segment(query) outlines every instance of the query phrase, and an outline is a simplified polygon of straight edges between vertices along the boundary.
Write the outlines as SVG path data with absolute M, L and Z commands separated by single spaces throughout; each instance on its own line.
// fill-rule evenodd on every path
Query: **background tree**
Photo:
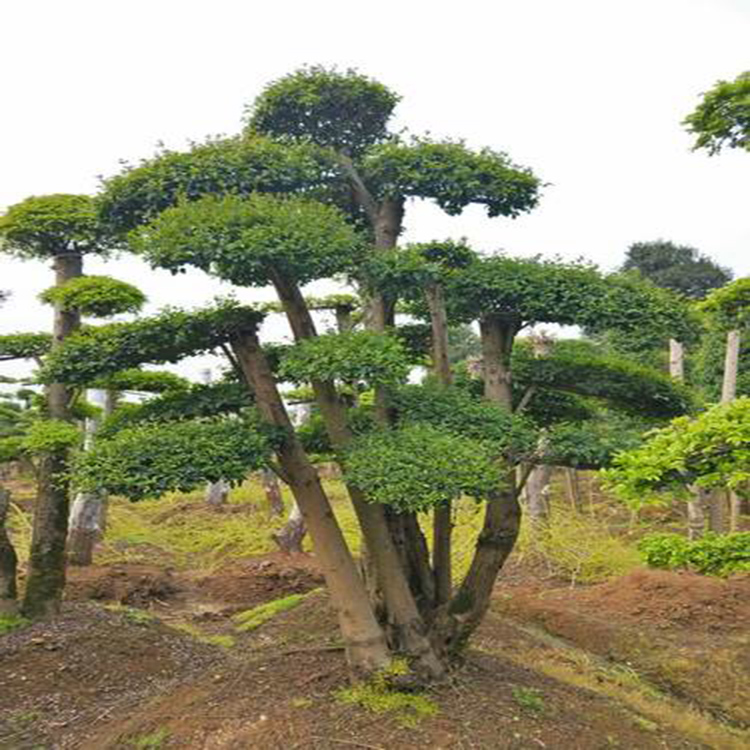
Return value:
M 701 102 L 692 113 L 687 116 L 683 122 L 687 130 L 697 137 L 692 149 L 707 149 L 710 155 L 716 155 L 724 148 L 737 148 L 750 151 L 750 70 L 740 74 L 732 81 L 718 81 L 713 88 L 704 94 Z
M 98 220 L 93 200 L 89 196 L 60 194 L 32 198 L 10 207 L 0 219 L 0 249 L 16 257 L 52 261 L 56 286 L 62 286 L 82 275 L 82 259 L 85 254 L 106 252 L 109 244 Z M 22 609 L 26 615 L 35 617 L 56 613 L 59 609 L 65 578 L 65 549 L 68 521 L 67 453 L 70 446 L 64 441 L 51 440 L 46 445 L 51 449 L 40 457 L 33 530 L 26 590 Z M 71 423 L 72 391 L 62 382 L 51 382 L 46 387 L 46 417 L 54 423 Z M 80 317 L 76 309 L 65 305 L 64 301 L 55 301 L 52 350 L 61 346 L 64 341 L 80 325 Z

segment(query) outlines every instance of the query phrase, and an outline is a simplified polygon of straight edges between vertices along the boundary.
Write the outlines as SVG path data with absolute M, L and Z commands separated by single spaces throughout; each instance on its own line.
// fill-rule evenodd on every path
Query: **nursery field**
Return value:
M 70 567 L 62 616 L 52 621 L 6 623 L 0 639 L 0 747 L 5 748 L 461 748 L 744 748 L 750 740 L 750 717 L 743 687 L 750 681 L 750 576 L 720 578 L 642 568 L 635 541 L 646 532 L 676 522 L 665 510 L 635 520 L 620 506 L 593 492 L 586 507 L 576 513 L 555 481 L 550 528 L 544 540 L 524 527 L 519 545 L 498 580 L 490 611 L 459 668 L 425 691 L 410 694 L 374 684 L 350 685 L 334 617 L 313 555 L 284 556 L 275 550 L 269 534 L 284 521 L 270 520 L 259 482 L 252 481 L 231 492 L 227 505 L 211 509 L 198 493 L 135 503 L 113 500 L 106 542 L 97 546 L 94 566 Z M 16 480 L 10 526 L 19 550 L 26 548 L 32 485 Z M 355 523 L 337 480 L 325 481 L 341 525 L 356 550 Z M 456 563 L 475 534 L 472 503 L 457 510 Z

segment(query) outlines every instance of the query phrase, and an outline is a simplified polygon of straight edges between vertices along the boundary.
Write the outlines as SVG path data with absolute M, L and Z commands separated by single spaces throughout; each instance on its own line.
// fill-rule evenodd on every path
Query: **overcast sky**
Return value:
M 412 204 L 407 212 L 407 241 L 466 236 L 480 250 L 590 258 L 606 270 L 618 266 L 629 243 L 663 238 L 695 246 L 742 276 L 750 272 L 750 155 L 731 151 L 714 158 L 690 151 L 691 140 L 679 124 L 708 87 L 750 68 L 750 0 L 465 0 L 458 2 L 407 0 L 358 3 L 342 0 L 243 2 L 228 0 L 4 0 L 0 6 L 2 91 L 0 133 L 0 208 L 34 194 L 96 192 L 97 176 L 116 173 L 119 159 L 137 160 L 153 153 L 158 140 L 176 148 L 211 134 L 230 134 L 239 130 L 243 108 L 266 83 L 308 62 L 357 68 L 402 94 L 394 125 L 414 132 L 465 138 L 470 145 L 501 149 L 547 182 L 539 208 L 521 219 L 487 219 L 479 208 L 451 218 L 428 204 Z M 44 263 L 11 261 L 0 256 L 0 289 L 12 289 L 13 298 L 0 309 L 0 332 L 49 329 L 51 314 L 35 297 L 52 282 Z M 138 284 L 150 297 L 149 311 L 166 304 L 196 305 L 230 288 L 197 273 L 175 278 L 128 257 L 106 264 L 106 273 Z M 88 273 L 105 272 L 104 264 L 86 260 Z M 240 290 L 240 299 L 270 298 L 251 290 Z M 22 368 L 5 365 L 3 374 L 18 374 Z

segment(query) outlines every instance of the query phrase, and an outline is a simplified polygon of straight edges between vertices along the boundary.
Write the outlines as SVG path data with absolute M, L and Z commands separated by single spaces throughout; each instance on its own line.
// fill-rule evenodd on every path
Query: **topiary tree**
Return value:
M 684 119 L 683 124 L 689 132 L 697 137 L 692 150 L 707 149 L 710 155 L 716 155 L 724 148 L 737 148 L 750 151 L 750 70 L 740 74 L 732 81 L 719 80 L 712 89 L 704 93 L 701 103 Z
M 51 260 L 55 274 L 55 286 L 62 287 L 82 275 L 82 259 L 85 254 L 103 254 L 112 246 L 98 219 L 94 203 L 90 196 L 57 194 L 29 198 L 9 208 L 0 219 L 0 250 L 20 259 Z M 26 615 L 36 617 L 58 612 L 65 579 L 65 548 L 68 520 L 67 443 L 50 443 L 50 451 L 39 458 L 38 487 L 26 590 L 22 609 Z M 69 423 L 72 418 L 70 407 L 73 394 L 64 382 L 50 382 L 46 388 L 46 416 L 55 423 Z M 80 325 L 80 313 L 60 299 L 54 302 L 54 322 L 51 350 L 58 348 Z

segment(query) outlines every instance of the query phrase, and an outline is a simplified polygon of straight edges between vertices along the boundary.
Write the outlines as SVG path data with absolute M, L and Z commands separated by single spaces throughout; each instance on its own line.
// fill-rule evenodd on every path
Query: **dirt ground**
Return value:
M 545 642 L 526 628 L 532 621 L 596 654 L 604 652 L 603 641 L 581 636 L 595 616 L 630 634 L 656 626 L 662 635 L 688 631 L 692 638 L 737 635 L 749 601 L 747 581 L 725 583 L 670 574 L 639 573 L 622 580 L 583 590 L 533 588 L 511 567 L 506 584 L 499 587 L 495 608 L 462 666 L 426 695 L 436 714 L 417 721 L 408 713 L 377 713 L 335 697 L 348 683 L 335 623 L 312 558 L 271 556 L 234 563 L 207 576 L 130 563 L 71 570 L 64 616 L 51 623 L 38 623 L 0 637 L 0 748 L 206 748 L 439 748 L 741 748 L 746 742 L 716 718 L 716 739 L 677 727 L 667 716 L 661 722 L 658 698 L 644 708 L 569 679 L 541 668 L 562 647 Z M 243 610 L 287 595 L 313 592 L 297 607 L 282 613 L 252 632 L 238 633 L 233 616 Z M 208 643 L 215 635 L 232 636 L 233 645 Z M 688 614 L 700 603 L 700 614 Z

